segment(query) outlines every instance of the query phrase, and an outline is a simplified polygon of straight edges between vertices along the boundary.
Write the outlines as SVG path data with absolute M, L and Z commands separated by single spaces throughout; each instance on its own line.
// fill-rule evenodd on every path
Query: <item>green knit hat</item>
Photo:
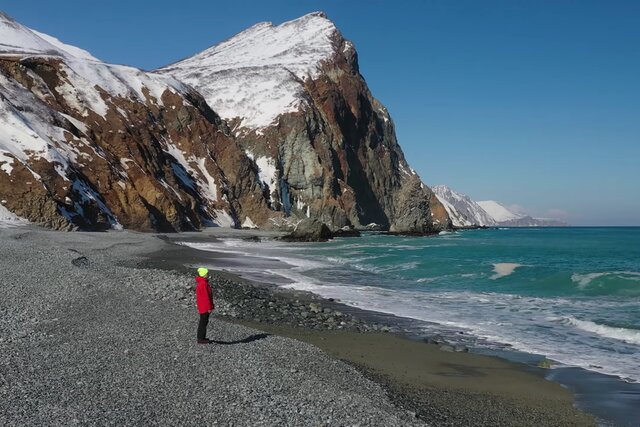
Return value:
M 200 277 L 207 277 L 208 273 L 208 269 L 203 267 L 200 268 L 199 267 L 197 271 Z

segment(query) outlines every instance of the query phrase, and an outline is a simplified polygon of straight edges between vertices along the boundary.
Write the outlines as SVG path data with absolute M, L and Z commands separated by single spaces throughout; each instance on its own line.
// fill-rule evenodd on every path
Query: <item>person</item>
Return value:
M 210 344 L 212 341 L 206 338 L 207 327 L 210 314 L 214 308 L 212 290 L 209 281 L 209 274 L 208 269 L 202 267 L 197 269 L 198 276 L 196 276 L 196 286 L 195 290 L 196 296 L 196 304 L 200 317 L 197 332 L 197 343 L 202 344 Z

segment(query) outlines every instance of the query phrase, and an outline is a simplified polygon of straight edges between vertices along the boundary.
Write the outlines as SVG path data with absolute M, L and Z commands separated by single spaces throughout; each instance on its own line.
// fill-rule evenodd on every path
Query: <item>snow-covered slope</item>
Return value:
M 497 202 L 492 200 L 486 201 L 480 201 L 476 203 L 483 208 L 497 223 L 511 221 L 517 220 L 526 216 L 521 214 L 516 213 L 510 210 L 501 204 Z
M 261 23 L 199 54 L 151 74 L 128 66 L 105 64 L 87 52 L 25 27 L 5 15 L 0 15 L 0 199 L 7 200 L 6 208 L 30 221 L 57 229 L 80 228 L 95 229 L 124 226 L 141 230 L 181 231 L 200 228 L 203 224 L 277 226 L 283 218 L 319 218 L 333 229 L 375 223 L 397 233 L 430 234 L 451 226 L 446 210 L 408 165 L 396 138 L 393 122 L 384 106 L 374 98 L 360 73 L 355 48 L 322 13 L 314 13 L 280 25 Z
M 7 202 L 5 201 L 0 201 L 0 228 L 6 228 L 19 226 L 28 224 L 28 221 L 24 219 L 19 217 L 8 210 L 3 206 L 2 202 Z
M 461 193 L 456 192 L 445 185 L 436 185 L 431 188 L 444 206 L 452 220 L 454 226 L 460 227 L 469 226 L 488 226 L 495 225 L 496 221 L 477 203 L 472 200 L 467 196 Z
M 59 58 L 61 70 L 67 78 L 57 89 L 67 103 L 85 117 L 92 111 L 104 118 L 110 106 L 101 94 L 101 90 L 114 97 L 132 98 L 145 103 L 150 95 L 154 103 L 162 104 L 161 97 L 165 90 L 175 92 L 187 88 L 171 77 L 145 73 L 133 67 L 105 64 L 84 50 L 63 43 L 55 38 L 28 28 L 0 12 L 0 57 L 50 57 Z M 62 129 L 54 124 L 61 123 L 63 119 L 19 85 L 0 73 L 0 116 L 4 119 L 0 123 L 0 159 L 7 162 L 2 166 L 9 174 L 12 161 L 5 153 L 10 153 L 19 161 L 24 161 L 31 154 L 59 162 L 63 170 L 66 164 L 65 156 L 55 151 L 69 151 Z M 76 126 L 80 122 L 68 117 Z M 52 93 L 42 93 L 43 99 Z
M 221 43 L 191 57 L 157 70 L 160 74 L 168 74 L 198 90 L 215 111 L 227 120 L 234 135 L 254 162 L 271 207 L 288 215 L 318 218 L 335 229 L 348 225 L 359 227 L 373 222 L 395 232 L 428 233 L 447 228 L 450 223 L 446 210 L 408 165 L 398 144 L 392 119 L 382 104 L 374 98 L 360 73 L 357 54 L 352 43 L 344 38 L 334 24 L 320 11 L 280 24 L 260 23 Z
M 226 136 L 226 126 L 193 89 L 170 76 L 145 72 L 132 67 L 103 63 L 88 52 L 26 27 L 0 12 L 0 198 L 7 201 L 5 208 L 34 222 L 56 228 L 67 228 L 73 225 L 88 228 L 131 226 L 140 229 L 197 229 L 202 222 L 220 225 L 234 225 L 234 209 L 225 193 L 237 183 L 226 178 L 252 165 L 242 149 Z M 253 190 L 255 179 L 242 177 L 243 197 L 250 199 L 242 206 L 260 205 L 259 190 Z
M 452 220 L 454 226 L 459 227 L 482 226 L 536 227 L 537 226 L 566 226 L 567 224 L 561 221 L 553 219 L 538 218 L 534 218 L 528 215 L 514 212 L 498 202 L 492 200 L 475 202 L 465 195 L 455 191 L 444 185 L 438 185 L 433 187 L 434 192 L 447 211 Z
M 334 52 L 333 38 L 337 32 L 336 26 L 323 14 L 316 12 L 277 26 L 267 22 L 257 24 L 231 38 L 196 55 L 158 70 L 161 74 L 169 74 L 194 87 L 201 93 L 212 108 L 225 119 L 240 118 L 240 127 L 259 129 L 271 125 L 280 114 L 297 111 L 305 104 L 303 81 L 317 76 L 320 63 L 330 58 Z M 353 47 L 348 43 L 347 48 Z

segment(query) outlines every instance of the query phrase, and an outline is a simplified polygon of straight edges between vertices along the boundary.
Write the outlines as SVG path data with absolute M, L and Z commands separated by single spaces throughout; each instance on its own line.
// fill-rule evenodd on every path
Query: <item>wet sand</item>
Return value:
M 356 366 L 366 375 L 383 384 L 396 404 L 412 411 L 421 418 L 434 425 L 462 425 L 581 426 L 596 425 L 593 418 L 573 407 L 573 394 L 560 385 L 524 370 L 522 366 L 493 357 L 474 354 L 442 351 L 438 346 L 415 341 L 389 333 L 361 333 L 342 331 L 319 331 L 269 324 L 240 321 L 245 325 L 267 332 L 292 338 L 315 345 L 333 356 Z

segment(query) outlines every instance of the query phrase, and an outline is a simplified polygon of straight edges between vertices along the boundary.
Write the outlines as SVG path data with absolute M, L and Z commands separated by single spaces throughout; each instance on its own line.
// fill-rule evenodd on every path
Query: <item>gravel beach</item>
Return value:
M 217 342 L 211 345 L 195 345 L 196 318 L 190 264 L 203 262 L 211 254 L 170 243 L 165 236 L 125 232 L 99 233 L 58 233 L 27 227 L 0 230 L 0 354 L 0 425 L 359 425 L 363 426 L 456 425 L 594 425 L 593 418 L 573 408 L 571 394 L 560 386 L 499 359 L 457 352 L 394 336 L 392 324 L 374 323 L 340 304 L 305 293 L 252 284 L 228 274 L 216 273 L 217 305 L 208 335 Z M 191 238 L 207 239 L 213 236 L 202 233 Z
M 183 291 L 192 285 L 181 273 L 128 267 L 131 262 L 156 249 L 163 243 L 151 235 L 124 232 L 110 233 L 59 233 L 21 227 L 0 230 L 0 355 L 0 425 L 372 425 L 389 426 L 422 425 L 410 413 L 393 405 L 381 386 L 365 378 L 355 368 L 333 358 L 315 346 L 216 319 L 210 324 L 209 335 L 219 343 L 211 345 L 196 345 L 195 338 L 197 317 L 192 303 Z

